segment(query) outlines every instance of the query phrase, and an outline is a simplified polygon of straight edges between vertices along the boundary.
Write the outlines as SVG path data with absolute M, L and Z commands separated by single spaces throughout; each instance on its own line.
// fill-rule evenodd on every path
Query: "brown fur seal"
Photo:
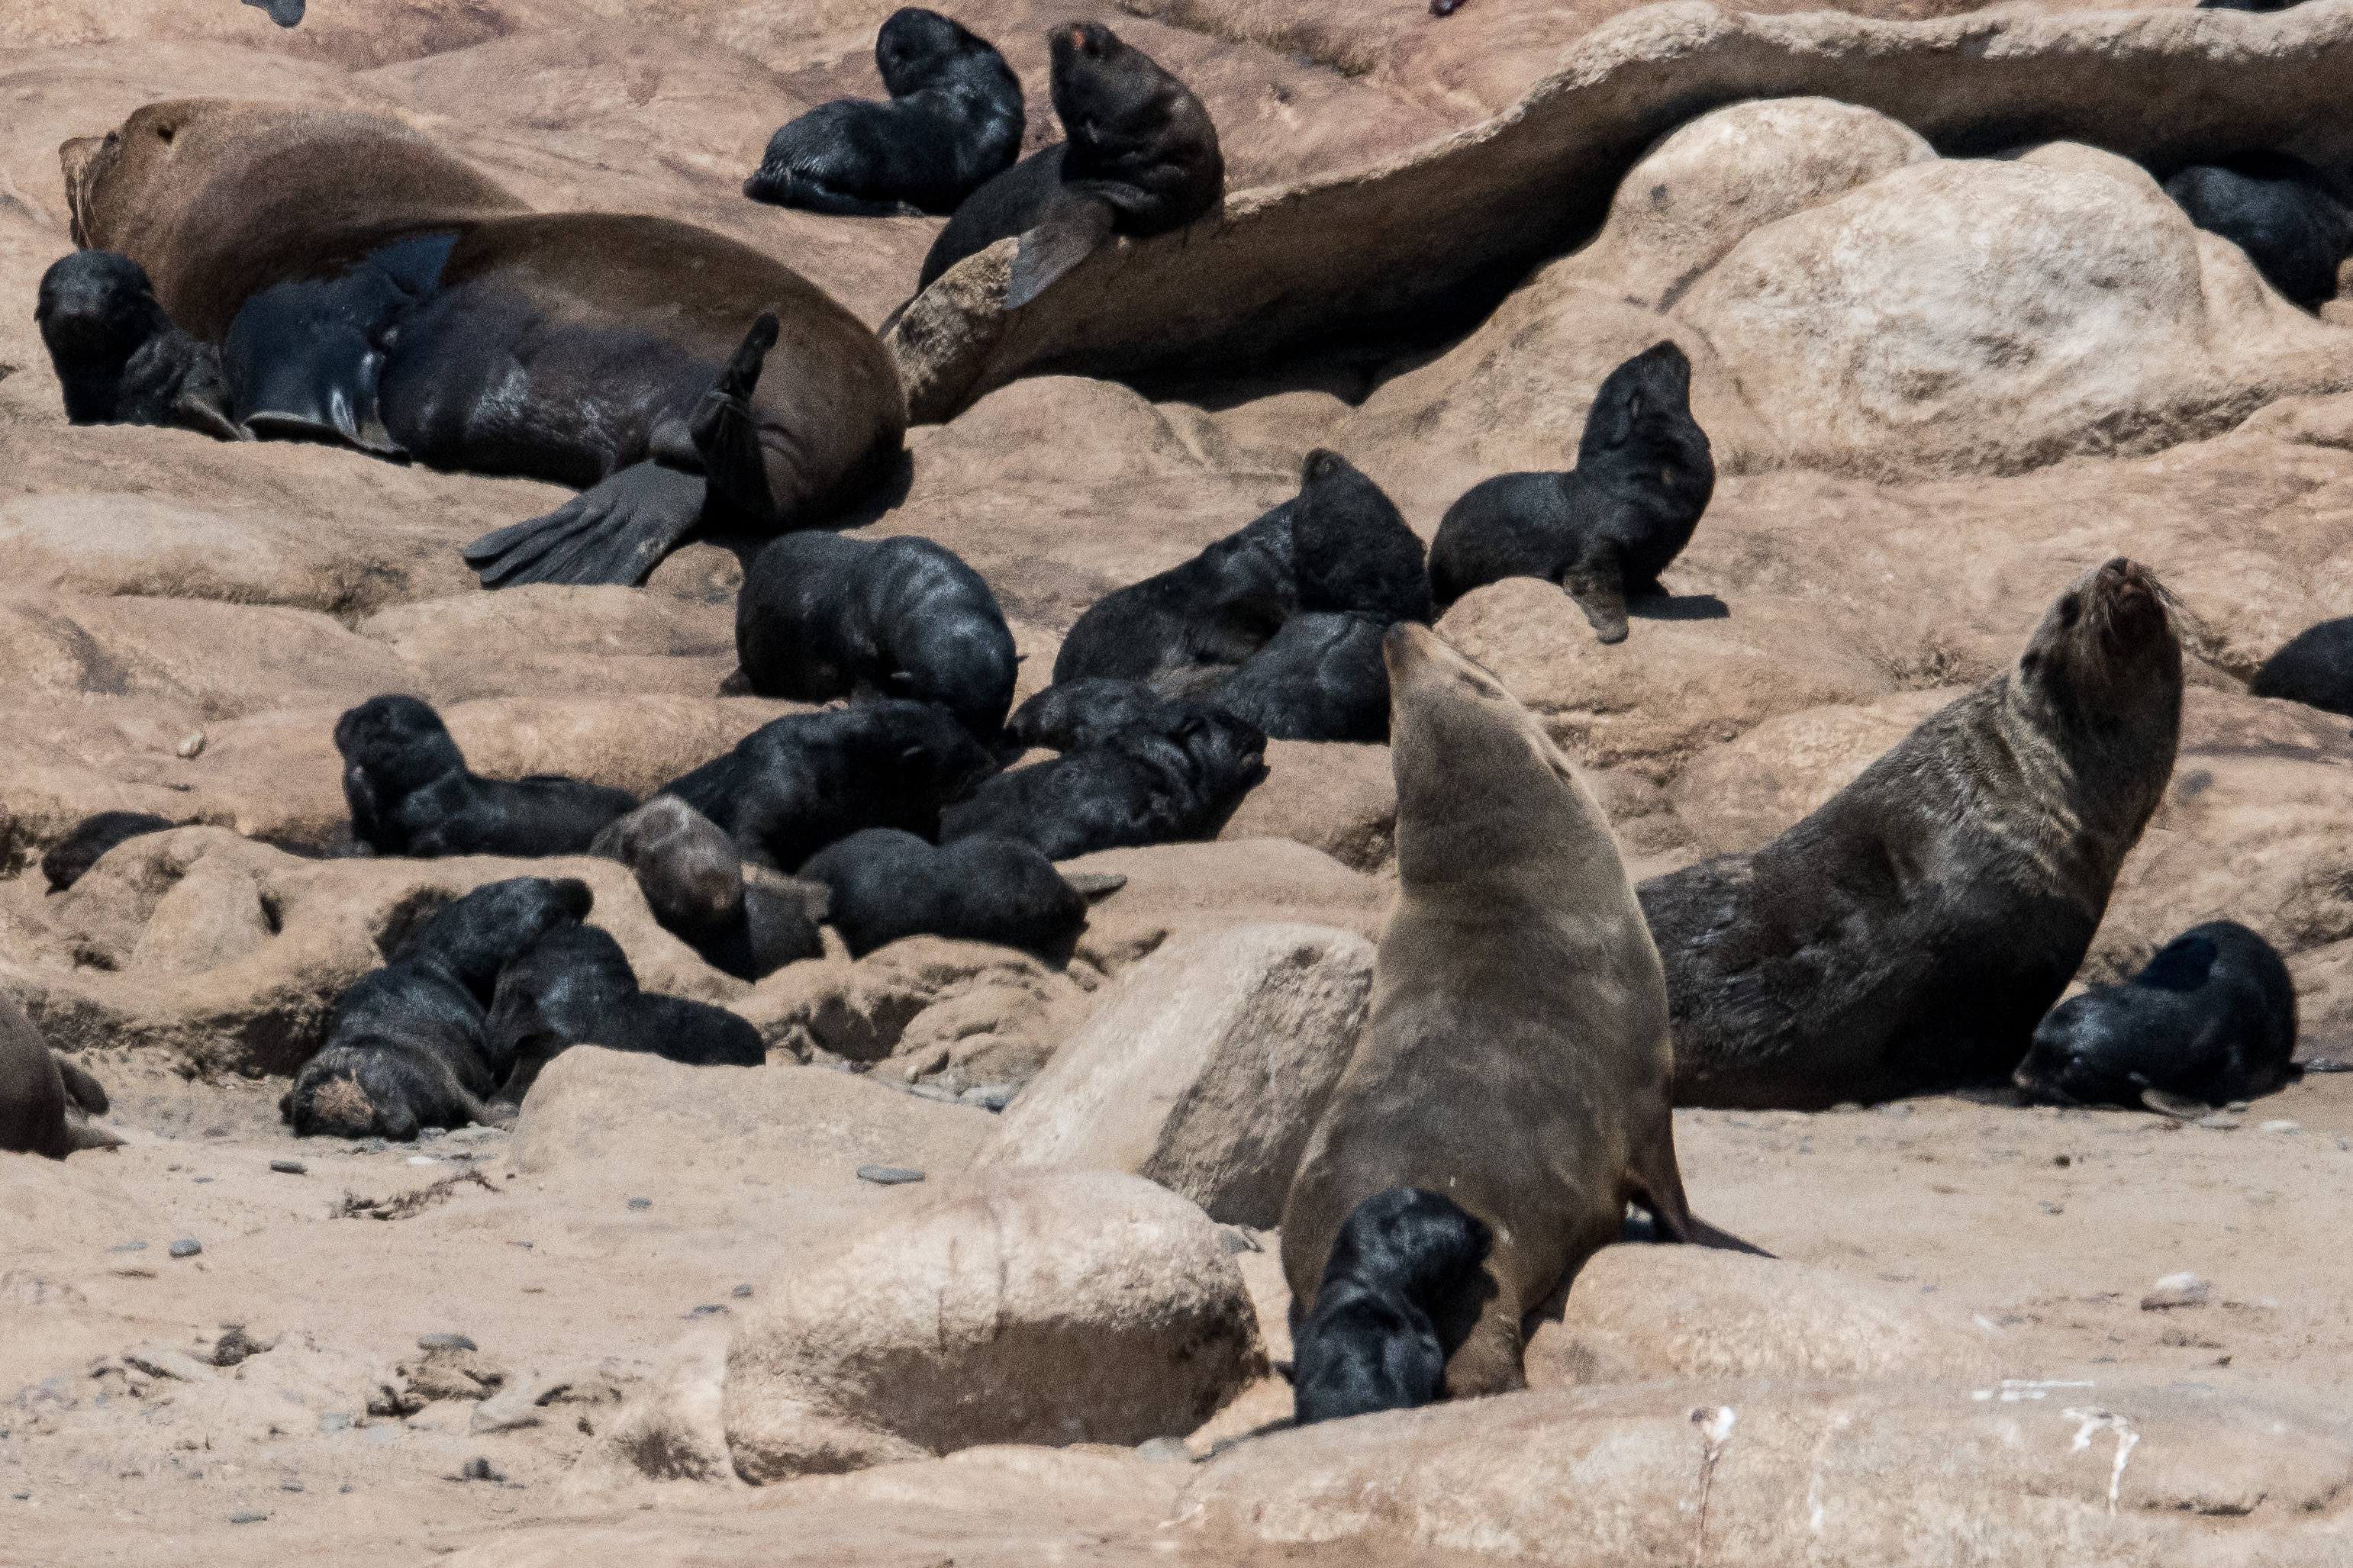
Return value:
M 2120 557 L 2079 577 L 2050 608 L 2012 668 L 1931 717 L 1816 812 L 1755 854 L 1722 857 L 1645 883 L 1640 894 L 1665 965 L 1672 1009 L 1679 1104 L 1808 1109 L 2007 1077 L 2025 1055 L 2036 1026 L 2075 973 L 2101 921 L 2119 867 L 2158 803 L 2177 754 L 2182 686 L 2179 649 L 2162 586 L 2146 568 Z
M 396 121 L 344 111 L 198 100 L 148 104 L 105 138 L 76 139 L 61 148 L 76 243 L 137 261 L 174 325 L 220 350 L 238 426 L 259 435 L 327 441 L 444 467 L 581 486 L 586 493 L 549 515 L 489 535 L 466 552 L 486 583 L 638 583 L 699 522 L 770 532 L 813 522 L 881 479 L 901 450 L 905 405 L 893 363 L 872 333 L 807 279 L 745 245 L 670 219 L 585 213 L 541 214 Z
M 110 1107 L 106 1092 L 87 1071 L 56 1055 L 14 1000 L 0 995 L 0 1151 L 33 1153 L 61 1160 L 77 1150 L 118 1146 L 124 1141 L 86 1121 L 86 1116 L 103 1114 Z
M 1417 623 L 1401 623 L 1387 634 L 1401 894 L 1377 952 L 1370 1026 L 1312 1136 L 1282 1214 L 1282 1261 L 1300 1321 L 1311 1310 L 1335 1239 L 1358 1206 L 1393 1188 L 1422 1189 L 1457 1204 L 1492 1231 L 1492 1250 L 1446 1299 L 1424 1307 L 1448 1355 L 1445 1385 L 1457 1397 L 1522 1387 L 1523 1319 L 1557 1299 L 1588 1256 L 1620 1237 L 1629 1200 L 1643 1205 L 1671 1238 L 1726 1240 L 1691 1217 L 1676 1163 L 1669 1098 L 1672 1073 L 1664 980 L 1606 816 L 1535 720 L 1492 678 Z

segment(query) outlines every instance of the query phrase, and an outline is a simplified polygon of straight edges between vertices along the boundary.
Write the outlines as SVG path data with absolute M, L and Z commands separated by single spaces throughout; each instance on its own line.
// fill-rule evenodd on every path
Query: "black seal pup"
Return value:
M 1242 529 L 1208 546 L 1190 561 L 1109 594 L 1082 614 L 1061 643 L 1053 670 L 1056 686 L 1088 677 L 1157 681 L 1200 668 L 1235 667 L 1267 643 L 1299 607 L 1293 521 L 1295 500 L 1282 503 Z
M 1218 206 L 1224 195 L 1224 165 L 1214 125 L 1205 106 L 1181 81 L 1098 22 L 1076 22 L 1058 26 L 1050 36 L 1052 101 L 1067 137 L 991 179 L 960 205 L 924 259 L 918 288 L 926 288 L 955 264 L 1006 237 L 1022 237 L 1005 301 L 1008 310 L 1026 305 L 1117 232 L 1143 238 L 1186 227 Z
M 1334 450 L 1312 449 L 1303 460 L 1301 489 L 1293 503 L 1292 532 L 1299 607 L 1303 610 L 1354 614 L 1368 618 L 1383 630 L 1400 620 L 1430 621 L 1434 605 L 1424 544 L 1379 486 Z
M 1620 1237 L 1630 1199 L 1651 1212 L 1662 1237 L 1741 1246 L 1692 1218 L 1675 1157 L 1666 984 L 1607 817 L 1535 719 L 1491 677 L 1416 622 L 1388 631 L 1399 895 L 1377 953 L 1370 1022 L 1307 1143 L 1282 1215 L 1282 1258 L 1297 1325 L 1315 1318 L 1341 1234 L 1366 1201 L 1400 1187 L 1441 1194 L 1488 1227 L 1493 1242 L 1475 1279 L 1457 1288 L 1432 1323 L 1453 1348 L 1443 1378 L 1453 1397 L 1474 1397 L 1523 1386 L 1524 1320 L 1560 1298 L 1586 1258 Z
M 599 832 L 587 852 L 627 864 L 657 921 L 691 946 L 712 965 L 744 979 L 755 980 L 790 963 L 823 952 L 817 922 L 824 916 L 825 889 L 762 871 L 748 878 L 735 842 L 723 828 L 677 797 L 664 794 Z
M 132 838 L 170 830 L 181 825 L 153 814 L 111 810 L 87 816 L 44 854 L 40 866 L 51 894 L 70 889 L 111 848 Z
M 1665 966 L 1673 1019 L 1677 1103 L 1740 1108 L 1815 1109 L 2009 1077 L 2025 1054 L 2036 1026 L 2077 970 L 2104 914 L 2119 868 L 2159 802 L 2176 758 L 2182 692 L 2181 657 L 2164 588 L 2147 568 L 2120 557 L 2084 574 L 2052 605 L 2012 668 L 1927 719 L 1817 811 L 1754 854 L 1723 856 L 1644 883 L 1639 892 Z
M 2265 279 L 2292 302 L 2311 310 L 2337 295 L 2338 268 L 2353 248 L 2353 214 L 2317 167 L 2275 150 L 2242 153 L 2219 163 L 2185 168 L 2165 182 L 2164 189 L 2197 226 L 2237 244 Z
M 421 858 L 477 854 L 531 857 L 586 853 L 600 831 L 638 806 L 637 798 L 623 791 L 556 775 L 533 775 L 512 782 L 481 778 L 467 770 L 461 752 L 434 709 L 413 696 L 377 696 L 340 716 L 333 739 L 344 761 L 343 787 L 355 837 L 380 855 Z
M 943 805 L 965 798 L 996 766 L 989 755 L 953 715 L 931 704 L 894 699 L 854 703 L 843 710 L 780 718 L 754 731 L 728 752 L 663 787 L 730 833 L 745 861 L 788 873 L 823 847 L 862 828 L 889 826 L 936 838 Z
M 490 1057 L 482 1026 L 502 969 L 553 928 L 585 917 L 593 906 L 593 893 L 581 880 L 518 878 L 480 887 L 437 912 L 396 952 L 385 967 L 366 974 L 341 996 L 328 1020 L 326 1043 L 299 1071 L 280 1109 L 297 1134 L 412 1140 L 422 1127 L 453 1127 L 498 1120 L 488 1101 L 502 1077 Z
M 1096 677 L 1084 677 L 1055 684 L 1028 699 L 1007 721 L 1008 733 L 1024 745 L 1072 752 L 1101 744 L 1124 731 L 1139 727 L 1162 733 L 1184 713 L 1206 715 L 1211 710 L 1186 699 L 1166 696 L 1141 680 Z
M 0 994 L 0 1151 L 37 1154 L 61 1161 L 77 1150 L 120 1146 L 124 1141 L 87 1120 L 109 1110 L 109 1099 L 100 1084 L 79 1066 L 56 1054 L 13 999 Z
M 851 100 L 830 100 L 776 131 L 758 170 L 743 185 L 744 195 L 765 203 L 843 216 L 948 215 L 980 184 L 1014 165 L 1025 125 L 1024 97 L 1018 79 L 995 47 L 944 15 L 906 6 L 887 19 L 876 36 L 875 62 L 891 100 L 885 103 Z
M 1445 1396 L 1445 1362 L 1465 1338 L 1481 1305 L 1479 1269 L 1493 1247 L 1487 1226 L 1439 1193 L 1398 1186 L 1367 1197 L 1352 1211 L 1335 1238 L 1311 1314 L 1293 1330 L 1295 1422 L 1299 1425 L 1431 1404 Z
M 61 384 L 69 423 L 178 426 L 225 439 L 250 438 L 233 420 L 231 396 L 217 351 L 174 326 L 157 300 L 144 268 L 118 252 L 85 249 L 60 258 L 46 271 L 39 285 L 35 319 Z
M 486 1054 L 501 1084 L 496 1101 L 518 1107 L 545 1064 L 571 1046 L 584 1044 L 653 1055 L 691 1066 L 759 1067 L 765 1062 L 765 1049 L 756 1027 L 742 1017 L 720 1006 L 642 991 L 622 948 L 608 932 L 574 921 L 558 922 L 514 958 L 501 973 L 482 1029 Z
M 2031 1047 L 2012 1080 L 2031 1100 L 2058 1104 L 2140 1107 L 2148 1093 L 2217 1106 L 2269 1094 L 2303 1076 L 2291 1060 L 2297 1039 L 2297 1012 L 2294 984 L 2278 952 L 2256 932 L 2226 920 L 2196 926 L 2161 948 L 2147 966 L 2125 984 L 2098 986 L 2061 1003 L 2036 1027 Z
M 2251 694 L 2258 697 L 2291 700 L 2342 715 L 2353 716 L 2353 617 L 2320 623 L 2304 630 L 2274 653 L 2255 674 L 2248 687 Z
M 1437 600 L 1447 605 L 1476 587 L 1516 575 L 1558 583 L 1577 604 L 1603 644 L 1621 643 L 1627 636 L 1626 601 L 1630 596 L 1664 594 L 1657 576 L 1686 546 L 1712 496 L 1715 470 L 1709 440 L 1690 412 L 1690 361 L 1673 342 L 1662 342 L 1616 367 L 1600 385 L 1588 416 L 1574 470 L 1565 473 L 1511 473 L 1482 481 L 1448 508 L 1430 550 L 1430 570 Z
M 997 738 L 1011 702 L 1017 673 L 1015 643 L 996 599 L 982 578 L 953 552 L 927 539 L 908 536 L 865 542 L 812 529 L 787 534 L 765 546 L 752 563 L 737 599 L 736 633 L 739 661 L 754 692 L 813 702 L 858 694 L 908 698 L 944 707 L 986 744 Z
M 1208 837 L 1264 773 L 1265 736 L 1231 715 L 1186 706 L 1175 709 L 1165 722 L 1131 726 L 1090 747 L 990 778 L 966 801 L 941 813 L 939 838 L 942 844 L 982 834 L 1033 844 L 1052 861 L 1101 850 Z
M 833 844 L 806 862 L 800 875 L 831 889 L 829 919 L 857 958 L 893 940 L 920 933 L 1037 950 L 1048 950 L 1075 934 L 1086 923 L 1086 897 L 1057 873 L 1045 854 L 1028 843 L 986 835 L 964 837 L 939 847 L 900 829 L 868 829 Z
M 1386 626 L 1359 615 L 1301 612 L 1221 684 L 1198 698 L 1276 739 L 1328 742 L 1384 742 L 1389 736 L 1390 697 L 1382 647 Z

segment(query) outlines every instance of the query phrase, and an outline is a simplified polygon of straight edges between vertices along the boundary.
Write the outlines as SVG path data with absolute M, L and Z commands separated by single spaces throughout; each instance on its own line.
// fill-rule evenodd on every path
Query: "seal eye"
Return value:
M 2081 602 L 2078 595 L 2071 595 L 2063 599 L 2059 606 L 2061 624 L 2064 628 L 2072 628 L 2079 623 L 2082 612 Z

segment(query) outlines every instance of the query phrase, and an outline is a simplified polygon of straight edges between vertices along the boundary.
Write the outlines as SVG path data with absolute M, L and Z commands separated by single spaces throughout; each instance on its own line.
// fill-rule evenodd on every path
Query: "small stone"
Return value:
M 751 1298 L 754 1293 L 753 1287 L 749 1283 L 739 1284 L 733 1288 L 732 1293 L 733 1297 L 739 1300 Z
M 193 760 L 204 751 L 207 737 L 203 731 L 195 731 L 182 738 L 175 748 L 175 753 L 182 760 Z
M 2059 1168 L 2069 1168 L 2073 1163 L 2070 1155 L 2063 1153 L 2053 1157 L 2052 1164 Z
M 108 1250 L 116 1253 L 137 1252 L 146 1250 L 149 1244 L 143 1240 L 133 1240 L 111 1247 Z
M 2300 1123 L 2292 1120 L 2274 1120 L 2261 1123 L 2260 1130 L 2266 1132 L 2278 1133 L 2292 1133 L 2300 1131 Z
M 2063 1205 L 2043 1201 L 2039 1205 L 2046 1215 L 2056 1215 L 2064 1213 Z
M 1181 1438 L 1165 1436 L 1147 1440 L 1134 1448 L 1134 1458 L 1145 1462 L 1155 1464 L 1191 1463 L 1194 1456 Z
M 201 1242 L 192 1238 L 183 1238 L 172 1242 L 168 1249 L 170 1257 L 176 1259 L 196 1256 L 203 1251 Z
M 228 1515 L 228 1522 L 235 1524 L 247 1524 L 265 1521 L 269 1516 L 265 1512 L 250 1510 L 241 1510 Z
M 2244 1112 L 2251 1109 L 2251 1102 L 2244 1100 L 2233 1100 L 2226 1103 L 2224 1109 L 2229 1111 L 2235 1112 Z
M 543 1383 L 522 1382 L 513 1385 L 478 1405 L 470 1418 L 470 1430 L 476 1435 L 510 1431 L 541 1425 L 540 1394 L 554 1392 Z M 480 1479 L 504 1480 L 503 1476 L 492 1476 Z
M 417 1342 L 417 1348 L 424 1351 L 450 1350 L 474 1352 L 480 1348 L 470 1338 L 460 1333 L 448 1332 L 436 1332 L 421 1335 Z
M 306 1489 L 303 1481 L 298 1477 L 290 1477 L 280 1481 L 280 1489 L 289 1492 L 300 1493 Z
M 913 1096 L 944 1103 L 957 1103 L 959 1096 L 936 1084 L 926 1082 L 916 1082 L 909 1085 L 908 1092 Z
M 430 1166 L 440 1163 L 437 1157 L 420 1154 L 409 1156 L 406 1162 L 410 1166 Z
M 2198 1118 L 2194 1125 L 2211 1130 L 2226 1131 L 2237 1129 L 2242 1123 L 2240 1118 L 2234 1115 L 2219 1112 Z
M 269 1168 L 272 1173 L 296 1175 L 307 1174 L 307 1166 L 302 1161 L 289 1160 L 274 1160 L 269 1163 Z
M 505 1475 L 495 1470 L 486 1457 L 477 1457 L 466 1462 L 461 1470 L 461 1477 L 470 1481 L 480 1480 L 502 1483 L 507 1479 Z
M 2193 1272 L 2184 1271 L 2167 1275 L 2155 1281 L 2152 1290 L 2143 1297 L 2140 1304 L 2143 1310 L 2163 1310 L 2184 1307 L 2203 1306 L 2211 1298 L 2211 1285 Z
M 919 1170 L 877 1165 L 867 1165 L 857 1168 L 856 1175 L 859 1180 L 880 1185 L 891 1185 L 922 1182 L 925 1179 L 924 1173 Z
M 692 1309 L 690 1316 L 698 1318 L 714 1315 L 730 1311 L 726 1306 L 720 1304 L 697 1305 Z
M 977 1106 L 993 1113 L 1003 1111 L 1018 1092 L 1017 1086 L 1003 1084 L 976 1086 L 964 1090 L 957 1098 L 959 1103 Z
M 628 1207 L 632 1210 L 647 1210 L 651 1206 L 651 1199 L 648 1197 L 632 1197 L 628 1200 Z

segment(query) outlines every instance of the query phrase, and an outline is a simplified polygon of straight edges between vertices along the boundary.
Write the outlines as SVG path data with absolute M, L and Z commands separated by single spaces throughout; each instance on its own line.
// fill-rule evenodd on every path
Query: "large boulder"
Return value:
M 1307 1137 L 1354 1050 L 1370 1005 L 1373 944 L 1352 933 L 1303 925 L 1249 925 L 1166 947 L 1123 979 L 1109 999 L 1010 1106 L 975 1163 L 977 1168 L 1063 1166 L 1134 1172 L 1196 1201 L 1215 1219 L 1260 1227 L 1275 1226 Z
M 1250 1299 L 1217 1227 L 1197 1206 L 1152 1184 L 1121 1173 L 994 1173 L 912 1191 L 888 1217 L 803 1254 L 765 1288 L 739 1324 L 729 1359 L 723 1413 L 736 1470 L 755 1483 L 853 1468 L 993 1443 L 1133 1443 L 1188 1433 L 1266 1368 Z

